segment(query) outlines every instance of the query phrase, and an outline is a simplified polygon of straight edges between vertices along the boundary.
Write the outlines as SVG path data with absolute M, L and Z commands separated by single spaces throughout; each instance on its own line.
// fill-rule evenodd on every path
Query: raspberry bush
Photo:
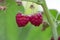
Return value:
M 5 1 L 1 0 L 0 1 L 0 32 L 1 36 L 0 34 L 0 40 L 55 40 L 60 40 L 60 36 L 59 39 L 58 37 L 60 34 L 60 30 L 59 32 L 60 28 L 60 24 L 59 26 L 60 22 L 59 24 L 60 18 L 59 14 L 58 16 L 58 11 L 54 9 L 50 9 L 52 10 L 48 9 L 48 8 L 45 0 L 16 0 L 18 1 L 14 0 L 3 0 Z M 44 11 L 38 11 L 38 6 L 41 6 L 43 10 Z M 25 2 L 26 2 L 26 4 L 22 4 Z M 53 36 L 53 38 L 51 39 L 51 36 Z

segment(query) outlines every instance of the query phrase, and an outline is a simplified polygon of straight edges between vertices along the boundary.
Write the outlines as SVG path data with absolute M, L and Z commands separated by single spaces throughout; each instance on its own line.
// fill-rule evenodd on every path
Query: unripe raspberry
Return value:
M 42 31 L 46 30 L 47 27 L 48 29 L 49 25 L 47 22 L 43 21 L 42 25 L 43 23 L 42 30 Z
M 35 26 L 40 26 L 38 25 L 42 24 L 43 19 L 41 14 L 40 13 L 36 13 L 36 14 L 30 16 L 30 20 L 31 24 L 33 24 Z
M 26 24 L 27 26 L 27 24 L 29 21 L 29 17 L 25 15 L 22 15 L 22 13 L 18 13 L 16 16 L 16 22 L 19 28 L 20 27 L 24 27 Z

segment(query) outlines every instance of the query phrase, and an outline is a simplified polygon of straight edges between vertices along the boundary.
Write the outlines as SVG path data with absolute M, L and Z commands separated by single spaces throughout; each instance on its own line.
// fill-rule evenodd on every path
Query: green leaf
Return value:
M 56 18 L 58 11 L 55 9 L 49 9 L 49 11 L 50 11 L 52 16 L 55 18 Z
M 24 13 L 24 7 L 22 6 L 18 6 L 15 1 L 16 0 L 6 0 L 7 2 L 6 6 L 7 5 L 8 5 L 6 13 L 6 32 L 5 30 L 6 34 L 6 40 L 19 40 L 19 31 L 18 27 L 16 23 L 16 15 L 19 11 L 23 13 Z
M 26 39 L 30 32 L 32 26 L 29 22 L 26 26 L 19 29 L 20 30 L 19 33 L 19 40 L 26 40 Z
M 41 29 L 42 25 L 41 25 L 38 27 L 32 26 L 31 31 L 30 29 L 29 34 L 26 40 L 49 40 L 52 34 L 51 35 L 51 31 L 50 27 L 45 30 L 46 31 L 41 31 Z
M 56 19 L 58 12 L 58 11 L 54 9 L 49 9 L 49 11 L 50 11 L 52 16 L 50 17 L 52 17 L 54 21 L 58 19 Z M 43 18 L 46 22 L 47 21 L 44 11 L 43 13 Z
M 6 36 L 6 33 L 5 35 L 6 32 L 6 28 L 5 30 L 6 24 L 6 16 L 5 12 L 0 10 L 0 40 L 5 40 Z
M 41 32 L 40 28 L 41 30 L 41 25 L 40 27 L 36 27 L 32 25 L 32 27 L 30 31 L 29 30 L 29 34 L 27 38 L 25 39 L 28 40 L 39 40 L 40 39 L 41 40 L 42 39 L 41 35 L 42 36 Z
M 60 15 L 59 13 L 57 20 L 60 21 Z
M 43 4 L 44 3 L 43 0 L 23 0 L 21 1 L 25 1 L 32 2 L 38 4 Z
M 39 1 L 37 0 L 21 0 L 24 1 L 35 2 L 35 3 Z

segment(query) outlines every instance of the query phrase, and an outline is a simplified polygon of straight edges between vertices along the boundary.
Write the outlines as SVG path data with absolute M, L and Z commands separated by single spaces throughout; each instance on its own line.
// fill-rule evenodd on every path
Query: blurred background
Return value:
M 60 5 L 60 0 L 46 0 L 47 5 L 49 9 L 57 9 L 60 13 L 60 7 L 59 3 Z
M 41 6 L 42 5 L 39 5 L 35 3 L 23 1 L 22 2 L 23 5 L 21 5 L 19 6 L 16 2 L 16 0 L 4 0 L 6 1 L 1 3 L 0 1 L 0 6 L 6 6 L 6 9 L 4 10 L 0 10 L 0 40 L 51 40 L 52 34 L 52 32 L 50 26 L 48 25 L 43 26 L 43 24 L 42 24 L 38 27 L 36 27 L 33 25 L 29 23 L 24 27 L 23 28 L 19 28 L 16 23 L 16 18 L 15 18 L 17 13 L 19 12 L 23 12 L 21 13 L 28 15 L 35 13 L 37 13 L 39 11 L 43 13 L 43 17 L 44 21 L 48 23 L 48 22 Z M 54 22 L 55 20 L 58 26 L 57 30 L 58 32 L 59 37 L 60 35 L 60 0 L 46 0 L 46 2 L 50 12 L 51 12 L 52 18 L 53 16 Z M 35 8 L 34 9 L 30 9 L 30 5 L 33 4 Z M 48 27 L 46 28 L 43 30 L 44 27 Z

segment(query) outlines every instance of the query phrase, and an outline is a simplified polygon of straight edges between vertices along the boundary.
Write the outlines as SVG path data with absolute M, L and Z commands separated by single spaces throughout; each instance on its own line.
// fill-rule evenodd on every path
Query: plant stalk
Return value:
M 45 14 L 50 25 L 52 30 L 52 35 L 53 33 L 54 40 L 58 40 L 58 36 L 57 29 L 57 25 L 53 20 L 52 16 L 47 7 L 45 0 L 43 0 L 43 3 L 41 5 L 43 8 Z

